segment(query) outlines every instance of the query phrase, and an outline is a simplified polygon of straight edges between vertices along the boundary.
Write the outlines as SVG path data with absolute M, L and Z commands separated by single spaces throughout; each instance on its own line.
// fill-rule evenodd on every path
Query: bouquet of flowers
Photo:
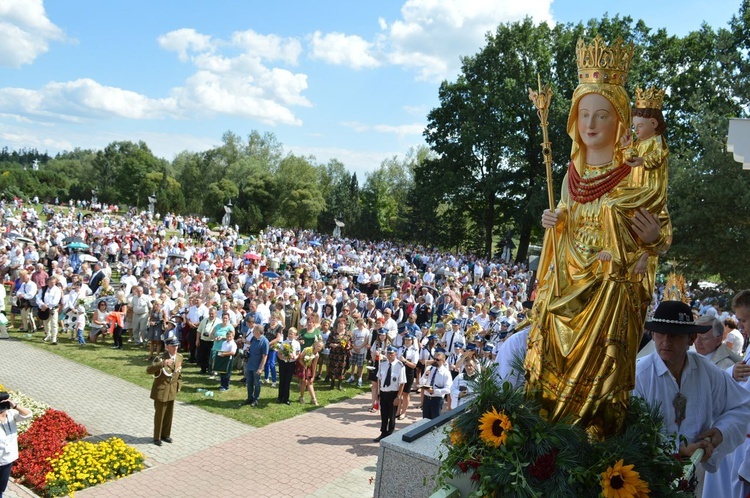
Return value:
M 294 349 L 291 343 L 284 341 L 286 342 L 279 343 L 275 346 L 276 352 L 277 350 L 279 356 L 286 361 L 291 361 L 294 356 Z
M 631 399 L 623 433 L 600 442 L 590 440 L 584 428 L 562 422 L 552 424 L 539 415 L 539 405 L 532 399 L 527 398 L 523 390 L 516 390 L 507 382 L 500 387 L 492 377 L 492 370 L 485 370 L 476 378 L 474 391 L 476 396 L 465 410 L 448 427 L 438 480 L 439 486 L 461 473 L 469 474 L 474 486 L 469 496 L 543 496 L 566 497 L 645 498 L 649 496 L 665 496 L 684 498 L 691 496 L 683 491 L 682 464 L 673 456 L 674 438 L 662 434 L 663 421 L 658 411 L 651 408 L 638 398 Z
M 315 358 L 315 354 L 312 347 L 308 347 L 303 350 L 302 354 L 302 358 L 305 366 L 310 366 Z
M 349 342 L 346 337 L 342 337 L 344 338 L 341 338 L 339 343 L 341 348 L 343 349 L 347 349 Z

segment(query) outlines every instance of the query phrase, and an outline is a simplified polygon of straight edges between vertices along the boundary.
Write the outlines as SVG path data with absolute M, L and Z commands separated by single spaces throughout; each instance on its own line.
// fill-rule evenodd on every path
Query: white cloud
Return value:
M 377 67 L 381 63 L 372 55 L 373 45 L 357 35 L 348 35 L 340 33 L 331 33 L 323 34 L 317 30 L 313 35 L 311 40 L 312 58 L 323 60 L 331 64 L 348 66 L 356 69 Z
M 256 56 L 271 61 L 280 60 L 292 64 L 296 64 L 302 51 L 302 47 L 300 41 L 294 38 L 284 39 L 274 34 L 268 35 L 263 35 L 251 30 L 245 30 L 247 31 L 237 32 L 232 35 L 232 45 L 240 49 L 247 54 Z
M 50 82 L 38 91 L 18 88 L 0 88 L 0 105 L 7 113 L 39 118 L 54 119 L 77 122 L 82 119 L 94 117 L 122 117 L 132 119 L 148 119 L 159 118 L 177 113 L 175 103 L 172 99 L 151 99 L 137 93 L 113 87 L 104 86 L 91 79 L 81 79 L 68 82 Z
M 434 81 L 455 76 L 460 68 L 460 56 L 475 54 L 483 45 L 485 34 L 496 29 L 499 23 L 521 20 L 528 15 L 538 22 L 545 21 L 552 22 L 552 15 L 550 10 L 551 0 L 528 0 L 521 2 L 514 0 L 407 0 L 401 10 L 402 18 L 389 24 L 381 19 L 382 42 L 388 46 L 389 61 L 394 64 L 418 70 L 419 79 Z
M 407 136 L 422 135 L 426 125 L 420 124 L 392 125 L 377 124 L 375 125 L 368 125 L 357 122 L 342 122 L 341 125 L 346 127 L 351 128 L 360 133 L 369 132 L 375 132 L 387 134 L 392 134 L 396 135 L 400 138 Z
M 215 48 L 214 43 L 209 35 L 203 35 L 190 28 L 182 28 L 162 35 L 157 38 L 157 42 L 163 49 L 177 52 L 180 60 L 184 62 L 188 60 L 188 52 L 194 52 L 198 53 L 213 52 Z
M 191 63 L 196 70 L 181 86 L 171 89 L 169 96 L 154 98 L 126 89 L 103 85 L 92 79 L 85 78 L 63 82 L 51 82 L 37 90 L 21 88 L 0 88 L 0 109 L 13 120 L 30 119 L 40 122 L 50 121 L 81 122 L 93 119 L 122 118 L 136 120 L 172 118 L 200 118 L 223 115 L 255 119 L 266 124 L 302 125 L 291 109 L 295 106 L 312 106 L 303 93 L 307 88 L 307 75 L 300 73 L 294 73 L 282 67 L 272 67 L 263 60 L 277 59 L 295 64 L 301 52 L 301 45 L 297 39 L 283 39 L 275 35 L 264 36 L 251 31 L 235 33 L 229 41 L 218 40 L 191 29 L 181 29 L 164 34 L 158 38 L 159 45 L 166 50 L 175 52 L 181 60 Z M 231 56 L 223 55 L 225 50 L 233 52 Z
M 283 38 L 276 35 L 263 35 L 250 30 L 234 33 L 229 41 L 212 39 L 193 30 L 182 29 L 168 33 L 159 38 L 160 45 L 165 49 L 175 51 L 194 65 L 197 71 L 180 87 L 174 88 L 171 92 L 178 109 L 193 114 L 219 114 L 252 118 L 267 124 L 301 125 L 301 121 L 294 115 L 291 107 L 296 106 L 310 107 L 310 102 L 302 94 L 307 88 L 307 75 L 293 72 L 280 67 L 271 67 L 263 61 L 281 61 L 291 64 L 296 64 L 302 49 L 299 41 L 294 38 Z M 234 55 L 224 55 L 224 49 Z
M 42 0 L 3 0 L 0 4 L 0 66 L 19 67 L 25 64 L 30 64 L 40 55 L 48 51 L 50 41 L 62 41 L 66 39 L 63 31 L 49 20 L 46 15 Z

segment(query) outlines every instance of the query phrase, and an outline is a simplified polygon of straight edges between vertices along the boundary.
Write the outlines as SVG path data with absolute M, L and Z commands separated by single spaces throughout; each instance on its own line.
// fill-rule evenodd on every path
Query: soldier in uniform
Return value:
M 177 353 L 179 339 L 172 338 L 166 342 L 166 351 L 156 358 L 151 365 L 147 367 L 147 373 L 152 374 L 154 378 L 150 397 L 154 400 L 155 411 L 153 444 L 161 447 L 162 441 L 172 443 L 171 431 L 174 403 L 181 386 L 181 372 L 183 360 L 182 354 Z

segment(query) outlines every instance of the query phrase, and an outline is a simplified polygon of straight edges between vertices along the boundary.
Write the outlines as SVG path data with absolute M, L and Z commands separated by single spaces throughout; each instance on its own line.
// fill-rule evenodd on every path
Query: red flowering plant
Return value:
M 19 450 L 19 457 L 12 469 L 12 475 L 22 483 L 38 490 L 44 492 L 47 473 L 52 470 L 50 462 L 59 455 L 67 442 L 81 439 L 87 435 L 86 427 L 76 423 L 64 412 L 52 409 L 48 409 L 43 415 L 34 420 L 27 431 L 19 436 L 18 440 Z
M 441 456 L 438 488 L 460 474 L 469 474 L 473 485 L 470 497 L 584 497 L 617 496 L 624 497 L 665 496 L 687 498 L 687 494 L 679 489 L 675 479 L 682 474 L 682 466 L 671 456 L 674 440 L 661 434 L 662 422 L 657 411 L 649 409 L 642 400 L 633 399 L 627 415 L 625 432 L 601 442 L 592 442 L 583 428 L 565 423 L 550 423 L 541 416 L 538 404 L 508 383 L 498 386 L 490 369 L 480 373 L 473 387 L 475 395 L 466 410 L 456 417 L 448 428 Z

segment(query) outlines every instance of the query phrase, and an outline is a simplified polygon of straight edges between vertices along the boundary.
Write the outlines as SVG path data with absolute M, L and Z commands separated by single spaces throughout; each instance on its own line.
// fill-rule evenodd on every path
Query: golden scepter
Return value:
M 538 75 L 538 91 L 529 88 L 529 97 L 537 109 L 537 114 L 540 120 L 543 138 L 542 149 L 542 153 L 546 168 L 547 189 L 548 193 L 549 209 L 554 212 L 556 208 L 554 197 L 552 170 L 552 162 L 551 143 L 548 136 L 548 119 L 549 107 L 553 94 L 550 86 L 546 85 L 543 89 L 540 75 Z M 559 297 L 557 277 L 557 265 L 555 236 L 554 232 L 549 236 L 549 241 L 551 245 L 552 257 L 551 269 L 553 273 L 552 284 L 553 296 Z

